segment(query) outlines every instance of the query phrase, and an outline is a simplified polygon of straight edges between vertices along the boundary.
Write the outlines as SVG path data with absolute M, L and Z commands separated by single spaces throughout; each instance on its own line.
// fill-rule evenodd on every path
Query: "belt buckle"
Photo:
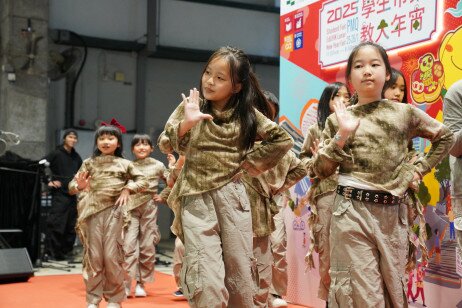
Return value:
M 345 199 L 350 200 L 352 196 L 352 193 L 354 189 L 355 188 L 351 187 L 348 186 L 344 188 L 343 191 L 342 195 L 343 195 Z
M 357 190 L 356 193 L 356 198 L 358 201 L 362 201 L 362 198 L 363 190 Z

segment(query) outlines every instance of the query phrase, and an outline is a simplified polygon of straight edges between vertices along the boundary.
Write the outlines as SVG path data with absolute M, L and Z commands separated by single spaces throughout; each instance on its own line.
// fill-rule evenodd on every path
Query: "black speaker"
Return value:
M 24 282 L 34 275 L 33 267 L 26 248 L 14 248 L 12 249 L 0 249 L 0 283 L 17 282 L 22 281 Z

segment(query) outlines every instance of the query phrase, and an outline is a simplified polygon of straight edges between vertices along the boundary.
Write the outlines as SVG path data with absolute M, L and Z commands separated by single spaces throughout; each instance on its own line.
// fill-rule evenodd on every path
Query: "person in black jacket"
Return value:
M 70 195 L 68 189 L 68 185 L 81 166 L 82 160 L 80 156 L 73 147 L 78 141 L 78 135 L 76 130 L 68 129 L 64 131 L 62 144 L 44 158 L 49 162 L 52 174 L 48 181 L 48 185 L 51 191 L 52 199 L 51 207 L 48 213 L 47 222 L 47 232 L 46 251 L 51 259 L 58 260 L 64 260 L 72 251 L 76 236 L 75 227 L 77 215 L 77 200 L 75 195 Z

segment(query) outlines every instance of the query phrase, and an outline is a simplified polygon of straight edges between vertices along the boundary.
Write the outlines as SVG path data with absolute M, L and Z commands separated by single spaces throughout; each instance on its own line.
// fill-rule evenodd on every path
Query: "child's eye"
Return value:
M 362 65 L 358 64 L 354 66 L 355 69 L 359 69 L 362 68 Z

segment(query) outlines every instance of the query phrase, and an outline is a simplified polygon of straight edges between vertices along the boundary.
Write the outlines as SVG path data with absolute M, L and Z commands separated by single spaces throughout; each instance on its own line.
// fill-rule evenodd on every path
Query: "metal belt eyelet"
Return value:
M 345 197 L 344 198 L 348 200 L 351 199 L 352 195 L 352 193 L 354 189 L 353 187 L 345 187 L 343 191 L 343 194 L 341 194 Z

